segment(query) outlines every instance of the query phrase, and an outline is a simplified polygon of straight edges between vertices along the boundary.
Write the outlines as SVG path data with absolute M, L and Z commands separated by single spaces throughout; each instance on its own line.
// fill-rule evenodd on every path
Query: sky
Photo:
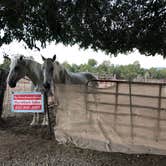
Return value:
M 162 59 L 164 58 L 160 55 L 157 55 L 153 57 L 151 56 L 147 56 L 140 54 L 137 50 L 131 53 L 126 55 L 122 54 L 118 54 L 117 58 L 112 55 L 107 55 L 103 52 L 101 51 L 95 52 L 94 50 L 90 49 L 80 49 L 77 44 L 71 47 L 72 46 L 67 46 L 67 47 L 62 44 L 57 44 L 56 46 L 53 42 L 50 44 L 48 44 L 46 48 L 42 49 L 39 51 L 35 49 L 31 50 L 29 49 L 25 49 L 25 45 L 26 46 L 23 42 L 19 43 L 15 41 L 8 45 L 2 45 L 0 48 L 0 63 L 4 62 L 3 61 L 3 54 L 6 53 L 11 56 L 11 55 L 16 54 L 22 54 L 26 56 L 33 56 L 35 60 L 39 62 L 40 63 L 42 63 L 41 54 L 45 57 L 53 57 L 54 54 L 58 55 L 57 56 L 57 62 L 58 60 L 61 64 L 65 61 L 66 61 L 70 64 L 80 64 L 87 63 L 89 58 L 90 59 L 94 59 L 99 63 L 97 64 L 101 64 L 103 61 L 108 60 L 112 63 L 110 64 L 119 65 L 124 65 L 131 64 L 135 61 L 139 61 L 141 65 L 141 67 L 145 68 L 158 67 L 166 67 L 166 59 Z

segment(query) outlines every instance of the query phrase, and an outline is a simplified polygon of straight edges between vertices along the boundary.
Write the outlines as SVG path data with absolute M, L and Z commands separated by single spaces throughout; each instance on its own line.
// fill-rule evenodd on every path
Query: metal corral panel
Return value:
M 90 87 L 86 88 L 85 86 L 75 85 L 59 85 L 56 92 L 60 105 L 58 106 L 56 120 L 56 125 L 54 129 L 56 139 L 61 143 L 72 143 L 79 147 L 92 149 L 100 151 L 113 152 L 136 153 L 166 154 L 166 101 L 165 84 L 150 84 L 148 83 L 144 84 L 140 83 L 120 82 L 115 82 L 106 88 L 100 88 L 94 89 Z

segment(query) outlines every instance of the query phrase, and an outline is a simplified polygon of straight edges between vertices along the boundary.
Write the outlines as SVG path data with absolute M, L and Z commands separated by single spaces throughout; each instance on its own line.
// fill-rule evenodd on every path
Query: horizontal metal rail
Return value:
M 87 82 L 87 84 L 88 86 L 90 82 L 110 82 L 111 83 L 112 82 L 124 84 L 129 84 L 129 83 L 133 84 L 144 85 L 159 85 L 166 86 L 166 82 L 162 83 L 164 82 L 159 83 L 157 82 L 144 82 L 134 81 L 120 80 L 114 80 L 116 79 L 109 80 L 97 79 L 95 80 L 91 80 Z
M 131 104 L 118 104 L 112 103 L 102 102 L 98 102 L 98 104 L 105 105 L 110 105 L 115 106 L 116 105 L 122 107 L 128 107 L 129 109 L 130 105 Z M 136 108 L 140 108 L 144 109 L 142 108 L 147 109 L 154 110 L 158 110 L 158 107 L 147 106 L 139 105 L 134 105 L 133 103 L 132 107 Z M 87 101 L 89 105 L 90 104 L 94 104 L 97 102 L 91 101 Z M 166 111 L 166 108 L 160 108 L 160 110 L 165 111 Z
M 100 92 L 102 91 L 98 92 L 92 92 L 94 91 L 91 92 L 89 91 L 84 93 L 91 94 L 102 94 L 109 95 L 113 95 L 113 96 L 117 94 L 117 95 L 122 96 L 129 96 L 129 94 L 127 93 L 122 93 L 108 92 Z M 136 97 L 147 98 L 152 98 L 156 99 L 161 98 L 162 99 L 166 99 L 166 96 L 160 96 L 162 97 L 158 96 L 145 95 L 137 94 L 131 94 L 132 97 Z
M 139 117 L 144 119 L 157 120 L 158 118 L 153 116 L 143 115 L 135 113 L 133 113 L 133 117 Z M 117 115 L 113 112 L 103 111 L 99 111 L 91 109 L 88 109 L 87 111 L 98 114 L 114 115 Z M 130 113 L 118 113 L 118 116 L 124 116 L 122 117 L 126 116 L 130 116 Z M 166 118 L 162 118 L 161 116 L 160 120 L 162 121 L 166 121 Z
M 165 102 L 163 102 L 166 98 L 165 91 L 163 91 L 166 86 L 166 82 L 144 82 L 120 80 L 106 80 L 100 79 L 102 80 L 93 80 L 88 82 L 87 85 L 88 87 L 90 82 L 109 83 L 115 83 L 115 86 L 111 86 L 104 91 L 104 89 L 100 88 L 99 89 L 99 90 L 94 91 L 88 88 L 87 94 L 102 95 L 109 95 L 114 96 L 114 99 L 110 98 L 115 101 L 97 101 L 98 106 L 99 105 L 103 105 L 112 106 L 114 107 L 112 111 L 111 112 L 104 110 L 100 111 L 91 109 L 91 107 L 88 107 L 90 112 L 97 113 L 112 115 L 114 116 L 114 120 L 113 125 L 116 132 L 117 130 L 117 125 L 121 125 L 123 126 L 130 127 L 130 132 L 132 140 L 133 142 L 135 135 L 134 131 L 138 128 L 140 128 L 143 126 L 137 125 L 134 123 L 133 118 L 135 116 L 147 119 L 153 119 L 154 121 L 154 131 L 155 129 L 154 139 L 157 141 L 161 140 L 160 139 L 160 131 L 162 130 L 166 131 L 166 129 L 161 126 L 161 121 L 166 121 L 161 115 L 161 111 L 166 111 L 166 109 L 165 105 L 161 105 Z M 145 87 L 143 88 L 149 87 L 147 86 L 152 87 L 151 92 L 155 86 L 155 91 L 156 95 L 151 94 L 149 95 L 142 91 L 142 94 L 138 92 L 133 92 L 132 90 L 133 84 L 135 89 L 136 85 L 138 89 L 140 85 Z M 137 99 L 139 98 L 153 100 L 155 99 L 156 105 L 157 106 L 150 105 L 145 102 L 144 105 L 139 104 L 135 104 L 133 98 Z M 139 111 L 157 111 L 156 117 L 144 115 L 139 115 L 135 112 L 139 109 Z M 130 117 L 128 123 L 130 124 L 120 124 L 117 120 L 117 116 L 126 116 Z M 128 109 L 128 114 L 122 112 L 118 112 L 118 107 L 123 107 L 127 109 Z M 120 87 L 119 89 L 120 84 L 126 84 L 124 87 L 128 89 L 125 89 L 125 94 L 124 91 L 120 93 Z M 92 100 L 88 100 L 86 101 L 89 106 L 97 104 L 96 103 L 96 102 Z M 122 100 L 118 97 L 122 97 L 122 96 L 127 98 L 129 100 L 125 101 L 120 101 Z M 144 125 L 142 129 L 152 130 L 153 128 L 145 126 Z M 111 92 L 107 91 L 110 87 Z

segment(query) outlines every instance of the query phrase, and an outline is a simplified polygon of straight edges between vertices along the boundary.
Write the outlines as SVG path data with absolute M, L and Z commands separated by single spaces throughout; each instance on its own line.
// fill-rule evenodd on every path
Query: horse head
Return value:
M 7 78 L 9 86 L 13 88 L 16 87 L 17 82 L 26 75 L 26 70 L 25 63 L 23 55 L 20 55 L 11 60 L 10 69 L 8 76 L 8 80 Z
M 44 80 L 43 81 L 43 85 L 46 90 L 50 90 L 53 77 L 54 67 L 54 63 L 56 59 L 56 55 L 54 55 L 53 58 L 46 58 L 42 56 L 42 59 L 44 63 L 43 62 L 42 68 Z

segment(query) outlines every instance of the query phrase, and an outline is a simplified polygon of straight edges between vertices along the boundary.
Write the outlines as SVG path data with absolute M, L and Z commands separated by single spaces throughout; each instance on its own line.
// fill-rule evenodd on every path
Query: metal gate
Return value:
M 59 85 L 60 89 L 58 94 L 60 103 L 57 113 L 57 126 L 55 126 L 55 134 L 58 141 L 63 143 L 70 142 L 80 147 L 93 149 L 101 151 L 132 153 L 143 153 L 166 154 L 166 83 L 149 83 L 135 82 L 111 80 L 96 80 L 101 84 L 105 83 L 107 88 L 100 87 L 96 89 L 79 85 Z

